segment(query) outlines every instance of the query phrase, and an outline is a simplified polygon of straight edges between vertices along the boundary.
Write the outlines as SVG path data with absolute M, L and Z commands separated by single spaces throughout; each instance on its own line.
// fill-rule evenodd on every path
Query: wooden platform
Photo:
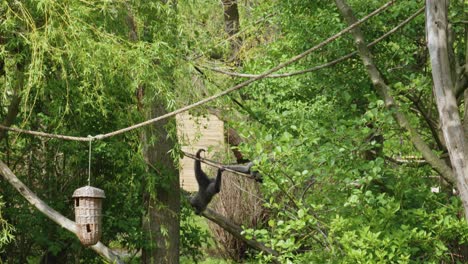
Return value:
M 208 151 L 202 154 L 202 157 L 211 158 L 215 160 L 218 160 L 217 156 L 225 150 L 224 139 L 224 122 L 220 120 L 214 115 L 210 115 L 206 117 L 194 117 L 187 113 L 183 113 L 176 116 L 178 138 L 179 142 L 182 146 L 182 150 L 194 154 L 198 149 L 203 148 Z M 190 192 L 198 191 L 198 187 L 194 173 L 194 163 L 193 159 L 185 157 L 180 160 L 180 184 L 183 189 Z M 214 171 L 210 168 L 208 169 L 206 165 L 202 164 L 202 168 L 207 171 L 209 175 L 214 176 Z

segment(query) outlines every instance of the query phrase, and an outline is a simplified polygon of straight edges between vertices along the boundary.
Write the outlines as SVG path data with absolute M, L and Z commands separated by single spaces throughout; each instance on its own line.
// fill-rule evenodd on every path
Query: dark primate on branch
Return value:
M 261 174 L 257 171 L 254 171 L 250 169 L 254 166 L 254 162 L 251 161 L 244 165 L 240 164 L 230 165 L 225 165 L 224 167 L 228 169 L 229 169 L 243 173 L 248 174 L 256 181 L 262 183 L 262 178 Z
M 194 165 L 195 175 L 199 186 L 199 190 L 195 196 L 191 198 L 190 202 L 195 211 L 196 214 L 199 214 L 204 211 L 212 199 L 214 195 L 220 192 L 222 171 L 223 173 L 224 169 L 218 169 L 217 175 L 216 179 L 209 179 L 205 172 L 203 172 L 201 168 L 200 153 L 205 149 L 199 149 L 196 154 L 197 159 L 195 161 L 195 167 Z

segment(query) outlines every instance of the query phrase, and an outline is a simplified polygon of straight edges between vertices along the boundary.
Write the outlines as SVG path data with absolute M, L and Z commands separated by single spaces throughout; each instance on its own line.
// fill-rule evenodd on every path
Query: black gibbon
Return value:
M 199 189 L 196 195 L 190 199 L 191 206 L 195 209 L 195 213 L 198 215 L 205 210 L 207 206 L 210 202 L 215 194 L 220 192 L 221 183 L 221 179 L 222 173 L 225 169 L 218 169 L 217 176 L 215 179 L 209 179 L 205 172 L 203 172 L 201 168 L 200 153 L 205 149 L 199 149 L 196 154 L 197 159 L 195 160 L 194 167 L 196 179 L 199 185 Z

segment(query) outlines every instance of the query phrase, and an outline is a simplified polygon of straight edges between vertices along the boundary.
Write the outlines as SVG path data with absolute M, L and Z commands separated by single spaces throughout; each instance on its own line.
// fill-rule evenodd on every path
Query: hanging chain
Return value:
M 92 138 L 89 141 L 89 148 L 88 152 L 89 156 L 88 167 L 88 186 L 90 186 L 91 174 L 91 159 L 92 145 L 92 141 L 93 139 L 91 135 L 89 135 L 88 138 Z

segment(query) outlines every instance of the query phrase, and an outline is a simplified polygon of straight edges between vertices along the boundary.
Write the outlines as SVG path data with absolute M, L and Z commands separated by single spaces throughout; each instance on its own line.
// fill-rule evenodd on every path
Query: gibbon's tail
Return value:
M 196 154 L 196 157 L 199 158 L 200 158 L 200 154 L 201 152 L 205 152 L 205 149 L 199 149 Z

